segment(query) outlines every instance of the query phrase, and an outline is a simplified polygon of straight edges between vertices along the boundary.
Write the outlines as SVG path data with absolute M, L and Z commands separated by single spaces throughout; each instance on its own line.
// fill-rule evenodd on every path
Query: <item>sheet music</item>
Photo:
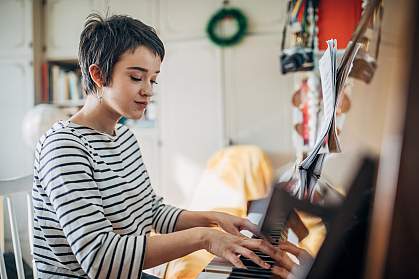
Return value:
M 337 74 L 336 67 L 337 43 L 336 40 L 327 40 L 328 47 L 319 62 L 319 70 L 320 72 L 323 96 L 323 120 L 318 133 L 317 134 L 317 138 L 312 151 L 301 164 L 301 168 L 308 170 L 322 146 L 330 129 L 335 114 L 336 102 L 336 78 Z
M 353 66 L 353 61 L 360 47 L 360 44 L 356 44 L 353 49 L 348 46 L 349 52 L 345 52 L 344 57 L 341 61 L 337 75 L 336 84 L 336 93 L 335 114 L 337 107 L 340 103 L 342 96 L 341 92 L 345 84 L 346 80 L 350 73 Z M 328 147 L 329 153 L 341 153 L 341 147 L 339 139 L 337 134 L 336 123 L 336 116 L 334 115 L 327 143 L 328 143 Z
M 319 68 L 321 79 L 323 99 L 323 120 L 317 135 L 317 139 L 311 152 L 300 164 L 300 186 L 297 195 L 303 199 L 304 193 L 308 193 L 310 200 L 314 192 L 314 188 L 321 173 L 323 162 L 327 153 L 337 153 L 341 152 L 341 148 L 336 127 L 336 112 L 341 96 L 340 94 L 347 78 L 352 68 L 353 61 L 358 50 L 359 50 L 360 44 L 354 46 L 349 43 L 340 64 L 337 68 L 337 42 L 335 39 L 327 40 L 327 49 L 319 61 Z

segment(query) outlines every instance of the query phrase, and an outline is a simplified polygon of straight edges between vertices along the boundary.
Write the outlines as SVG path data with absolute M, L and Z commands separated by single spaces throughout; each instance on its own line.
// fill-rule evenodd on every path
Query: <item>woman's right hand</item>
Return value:
M 241 255 L 251 260 L 258 265 L 266 269 L 270 268 L 270 265 L 266 263 L 251 250 L 256 249 L 272 257 L 275 255 L 276 248 L 265 240 L 259 239 L 252 239 L 245 236 L 237 236 L 214 229 L 207 229 L 205 232 L 205 249 L 209 252 L 215 255 L 223 258 L 227 260 L 236 267 L 241 268 L 246 268 L 239 258 L 240 254 Z

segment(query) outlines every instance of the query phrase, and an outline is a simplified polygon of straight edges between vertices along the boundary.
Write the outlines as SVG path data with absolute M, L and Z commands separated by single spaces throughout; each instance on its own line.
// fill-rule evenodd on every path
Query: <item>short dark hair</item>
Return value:
M 114 15 L 108 18 L 102 18 L 98 13 L 92 13 L 87 18 L 82 32 L 80 37 L 79 52 L 78 56 L 80 66 L 82 73 L 83 87 L 86 94 L 95 93 L 97 89 L 95 84 L 90 76 L 89 71 L 90 65 L 95 64 L 100 68 L 103 85 L 107 86 L 111 83 L 113 66 L 118 62 L 121 55 L 128 51 L 133 51 L 140 46 L 144 46 L 150 49 L 154 54 L 159 56 L 162 61 L 165 54 L 164 46 L 153 28 L 136 19 L 122 15 Z

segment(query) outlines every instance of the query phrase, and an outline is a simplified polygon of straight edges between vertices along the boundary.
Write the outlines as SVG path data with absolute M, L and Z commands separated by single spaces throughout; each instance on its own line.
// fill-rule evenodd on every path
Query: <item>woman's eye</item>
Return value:
M 133 76 L 130 76 L 131 80 L 136 81 L 134 82 L 138 82 L 142 81 L 142 78 L 138 78 Z M 159 84 L 154 80 L 150 80 L 151 84 L 154 85 Z
M 142 79 L 141 78 L 137 78 L 132 76 L 131 77 L 130 76 L 131 80 L 136 81 L 142 81 Z

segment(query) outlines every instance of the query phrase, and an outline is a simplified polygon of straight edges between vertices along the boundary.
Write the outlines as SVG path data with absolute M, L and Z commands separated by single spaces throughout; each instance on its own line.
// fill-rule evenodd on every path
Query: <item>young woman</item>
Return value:
M 255 225 L 244 219 L 216 212 L 191 212 L 167 205 L 153 191 L 136 139 L 127 127 L 116 123 L 122 116 L 131 119 L 140 119 L 150 101 L 164 55 L 164 46 L 153 29 L 139 21 L 125 16 L 113 16 L 105 20 L 94 14 L 89 16 L 80 37 L 79 62 L 82 71 L 84 90 L 87 95 L 85 104 L 82 109 L 68 120 L 56 123 L 39 141 L 35 154 L 33 200 L 35 213 L 34 222 L 34 255 L 39 278 L 140 278 L 143 270 L 183 256 L 197 250 L 204 249 L 229 261 L 235 266 L 244 267 L 237 255 L 244 255 L 263 268 L 270 268 L 251 249 L 258 249 L 271 256 L 280 259 L 278 249 L 263 240 L 250 239 L 240 235 L 239 231 L 245 229 L 255 232 Z M 149 235 L 152 229 L 161 234 L 154 236 Z M 221 227 L 222 231 L 209 227 Z

